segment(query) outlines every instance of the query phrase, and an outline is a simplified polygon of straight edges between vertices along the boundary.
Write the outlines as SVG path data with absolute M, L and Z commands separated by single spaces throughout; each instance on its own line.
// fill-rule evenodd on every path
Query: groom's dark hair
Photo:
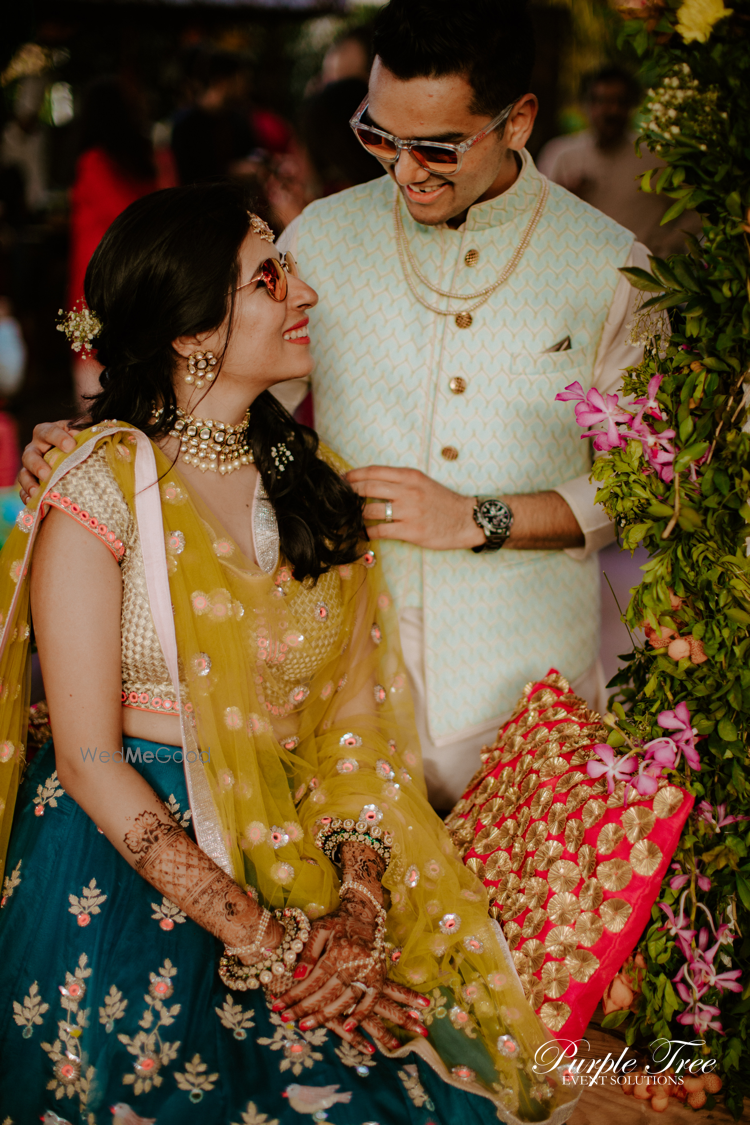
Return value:
M 526 3 L 521 0 L 391 0 L 375 18 L 373 44 L 374 53 L 397 78 L 404 80 L 420 77 L 438 77 L 458 73 L 466 77 L 475 92 L 470 109 L 476 114 L 493 117 L 528 91 L 535 56 L 533 28 Z

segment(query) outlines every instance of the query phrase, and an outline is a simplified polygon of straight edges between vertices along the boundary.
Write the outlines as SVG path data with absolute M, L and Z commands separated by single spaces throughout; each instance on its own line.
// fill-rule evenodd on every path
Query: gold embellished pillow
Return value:
M 528 685 L 512 717 L 500 731 L 496 746 L 483 750 L 483 766 L 446 822 L 467 865 L 485 882 L 495 916 L 501 924 L 528 999 L 544 1023 L 560 1038 L 579 1040 L 604 991 L 640 939 L 694 798 L 681 788 L 663 781 L 654 796 L 645 799 L 632 789 L 625 805 L 625 782 L 619 782 L 610 796 L 605 778 L 592 779 L 585 770 L 596 743 L 606 742 L 609 731 L 571 690 L 567 681 L 553 669 L 542 681 Z

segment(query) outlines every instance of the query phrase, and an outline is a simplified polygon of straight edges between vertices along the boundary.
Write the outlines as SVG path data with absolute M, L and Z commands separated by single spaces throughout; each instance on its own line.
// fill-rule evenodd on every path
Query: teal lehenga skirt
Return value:
M 26 1125 L 39 1120 L 89 1125 L 124 1122 L 154 1119 L 158 1125 L 279 1125 L 326 1120 L 337 1125 L 483 1125 L 498 1120 L 492 1102 L 444 1084 L 422 1060 L 362 1056 L 325 1028 L 303 1033 L 271 1012 L 262 993 L 230 993 L 216 974 L 222 944 L 188 918 L 133 871 L 86 814 L 58 785 L 51 741 L 36 754 L 20 788 L 0 913 L 0 1124 Z M 133 763 L 190 832 L 188 800 L 179 750 L 168 746 L 150 763 Z M 157 753 L 157 744 L 126 738 L 126 747 Z

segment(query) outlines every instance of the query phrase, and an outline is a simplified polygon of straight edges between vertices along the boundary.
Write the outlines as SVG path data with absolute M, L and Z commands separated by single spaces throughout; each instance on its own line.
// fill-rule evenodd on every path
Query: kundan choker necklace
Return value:
M 241 424 L 234 426 L 208 419 L 197 418 L 176 407 L 175 420 L 169 432 L 170 437 L 178 438 L 180 442 L 179 459 L 184 463 L 196 467 L 202 472 L 211 471 L 225 476 L 255 461 L 248 436 L 250 417 L 249 408 Z M 163 407 L 154 407 L 153 416 L 156 422 L 163 415 Z

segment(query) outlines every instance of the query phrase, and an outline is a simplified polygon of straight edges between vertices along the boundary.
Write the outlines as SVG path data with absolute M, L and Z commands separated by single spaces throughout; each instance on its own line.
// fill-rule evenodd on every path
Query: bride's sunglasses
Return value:
M 475 135 L 458 144 L 417 140 L 402 140 L 374 126 L 362 123 L 361 119 L 368 107 L 368 98 L 364 99 L 349 123 L 356 136 L 366 151 L 385 164 L 394 164 L 400 157 L 402 150 L 407 150 L 421 166 L 430 172 L 444 176 L 454 175 L 460 170 L 463 154 L 479 142 L 508 119 L 514 107 L 515 102 L 507 107 Z
M 256 283 L 264 285 L 270 297 L 277 302 L 282 302 L 286 299 L 288 291 L 287 275 L 299 278 L 299 272 L 295 259 L 288 251 L 279 259 L 269 257 L 261 263 L 256 274 L 247 282 L 237 287 L 235 293 L 246 287 Z

